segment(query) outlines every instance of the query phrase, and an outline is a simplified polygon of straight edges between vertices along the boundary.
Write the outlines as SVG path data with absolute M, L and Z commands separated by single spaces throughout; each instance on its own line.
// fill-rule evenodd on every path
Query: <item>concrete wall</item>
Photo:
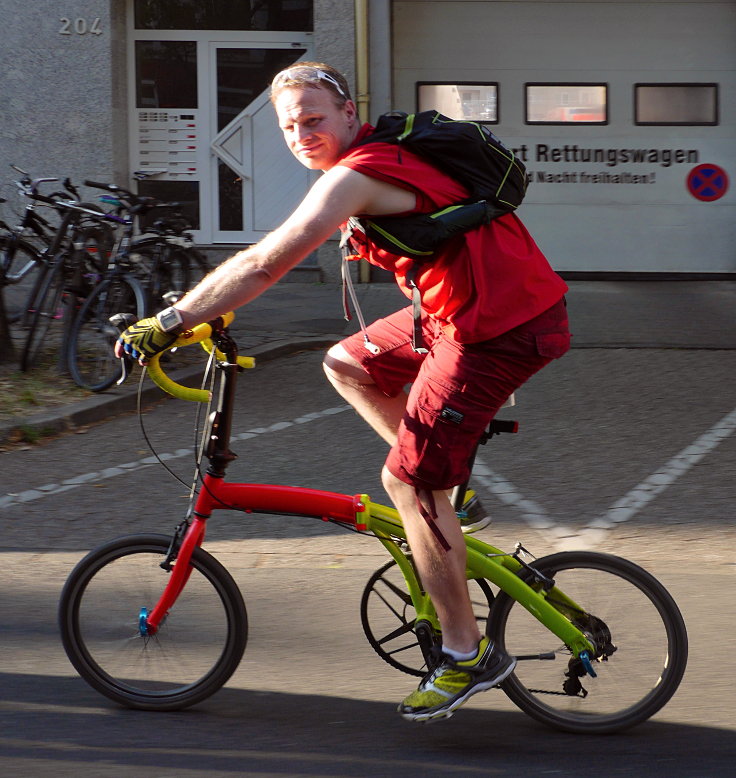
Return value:
M 17 0 L 0 0 L 0 16 L 4 24 L 0 54 L 0 95 L 5 109 L 0 114 L 0 194 L 13 200 L 0 209 L 0 215 L 18 209 L 10 164 L 16 164 L 35 177 L 47 176 L 70 177 L 77 186 L 86 178 L 123 182 L 129 178 L 126 40 L 126 13 L 131 4 L 125 0 L 69 0 L 61 5 L 55 0 L 35 0 L 21 5 Z M 355 89 L 355 21 L 353 0 L 314 0 L 315 57 L 341 69 Z M 331 241 L 317 254 L 323 280 L 336 280 L 339 276 L 336 242 Z M 83 193 L 93 198 L 92 190 Z
M 61 177 L 70 176 L 76 184 L 84 178 L 112 178 L 127 167 L 124 112 L 125 106 L 125 70 L 120 57 L 124 49 L 124 4 L 113 0 L 68 0 L 61 11 L 57 0 L 35 0 L 20 7 L 17 0 L 0 0 L 0 13 L 4 26 L 0 51 L 0 91 L 4 106 L 0 119 L 0 186 L 6 195 L 13 173 L 8 166 L 13 163 L 27 170 L 32 176 L 53 175 Z

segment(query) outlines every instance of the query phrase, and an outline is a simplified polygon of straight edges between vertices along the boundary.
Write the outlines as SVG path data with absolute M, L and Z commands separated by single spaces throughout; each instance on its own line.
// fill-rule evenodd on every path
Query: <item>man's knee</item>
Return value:
M 413 499 L 415 494 L 415 490 L 413 486 L 403 481 L 393 474 L 385 464 L 381 474 L 382 484 L 391 499 L 396 503 L 397 497 L 410 495 Z
M 331 347 L 327 352 L 323 360 L 323 368 L 328 379 L 333 385 L 340 384 L 347 384 L 357 388 L 374 384 L 373 380 L 360 363 L 347 352 L 339 342 Z

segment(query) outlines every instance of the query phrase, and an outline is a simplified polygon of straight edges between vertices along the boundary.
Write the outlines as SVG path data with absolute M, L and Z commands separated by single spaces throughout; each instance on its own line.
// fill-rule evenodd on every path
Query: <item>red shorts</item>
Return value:
M 363 333 L 359 332 L 341 342 L 348 353 L 360 363 L 381 391 L 389 397 L 397 396 L 407 384 L 411 384 L 405 413 L 399 428 L 397 442 L 385 460 L 389 471 L 400 480 L 424 490 L 446 490 L 466 481 L 470 475 L 470 459 L 481 434 L 510 395 L 546 364 L 567 352 L 571 344 L 565 302 L 561 300 L 547 311 L 528 322 L 496 338 L 479 343 L 460 344 L 446 336 L 439 325 L 429 317 L 423 317 L 424 342 L 430 353 L 417 355 L 412 349 L 412 311 L 407 307 L 367 327 L 370 341 L 381 348 L 376 356 L 365 349 Z

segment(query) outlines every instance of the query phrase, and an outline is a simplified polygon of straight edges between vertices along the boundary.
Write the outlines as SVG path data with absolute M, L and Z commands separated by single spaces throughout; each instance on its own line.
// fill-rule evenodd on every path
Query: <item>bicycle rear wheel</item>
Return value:
M 144 294 L 137 280 L 126 276 L 119 276 L 102 282 L 96 287 L 82 305 L 72 325 L 68 345 L 68 366 L 71 377 L 79 386 L 99 393 L 112 386 L 121 376 L 121 362 L 113 353 L 114 344 L 119 335 L 118 329 L 108 320 L 116 313 L 132 313 L 139 319 L 145 316 L 145 305 Z
M 21 370 L 25 372 L 35 365 L 48 361 L 52 356 L 60 354 L 62 350 L 62 329 L 59 325 L 64 318 L 66 307 L 65 293 L 66 275 L 64 257 L 58 257 L 47 270 L 44 278 L 30 306 L 28 330 L 20 362 Z
M 618 557 L 594 552 L 579 551 L 555 554 L 535 561 L 533 567 L 555 581 L 556 587 L 586 610 L 573 619 L 596 646 L 596 656 L 591 664 L 598 677 L 587 676 L 582 665 L 559 640 L 512 598 L 501 591 L 491 611 L 488 634 L 518 660 L 516 671 L 502 683 L 503 690 L 520 709 L 539 721 L 563 731 L 601 734 L 619 731 L 643 722 L 663 707 L 677 690 L 685 670 L 687 659 L 687 635 L 683 619 L 674 600 L 657 580 L 637 565 Z M 532 573 L 525 570 L 522 576 L 530 581 Z
M 124 706 L 144 710 L 172 711 L 191 706 L 212 695 L 228 680 L 239 664 L 247 641 L 247 615 L 241 594 L 231 576 L 219 562 L 201 548 L 196 549 L 191 562 L 191 573 L 185 587 L 156 634 L 142 637 L 139 622 L 142 613 L 150 612 L 164 589 L 170 574 L 160 567 L 169 547 L 169 539 L 159 535 L 135 535 L 114 540 L 89 553 L 72 571 L 62 591 L 59 609 L 59 620 L 63 644 L 69 659 L 85 681 L 108 698 Z

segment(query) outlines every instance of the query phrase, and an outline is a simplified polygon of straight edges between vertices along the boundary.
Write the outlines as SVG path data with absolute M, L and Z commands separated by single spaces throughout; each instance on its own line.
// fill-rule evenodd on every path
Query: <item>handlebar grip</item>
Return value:
M 209 402 L 212 394 L 207 390 L 191 388 L 177 383 L 167 376 L 160 365 L 160 354 L 151 358 L 147 364 L 147 370 L 152 380 L 164 391 L 179 399 L 197 402 Z M 203 323 L 181 334 L 171 346 L 171 349 L 187 346 L 200 342 L 206 350 L 211 351 L 212 347 L 211 342 L 208 350 L 204 343 L 212 336 L 213 328 L 212 323 Z M 250 357 L 238 357 L 237 362 L 241 367 L 253 367 L 256 361 Z M 234 320 L 234 312 L 229 312 L 220 317 L 224 323 L 220 326 L 227 326 Z M 218 349 L 218 356 L 224 357 Z
M 84 185 L 89 187 L 101 189 L 109 191 L 118 191 L 119 187 L 110 184 L 98 182 L 92 180 L 84 179 Z

